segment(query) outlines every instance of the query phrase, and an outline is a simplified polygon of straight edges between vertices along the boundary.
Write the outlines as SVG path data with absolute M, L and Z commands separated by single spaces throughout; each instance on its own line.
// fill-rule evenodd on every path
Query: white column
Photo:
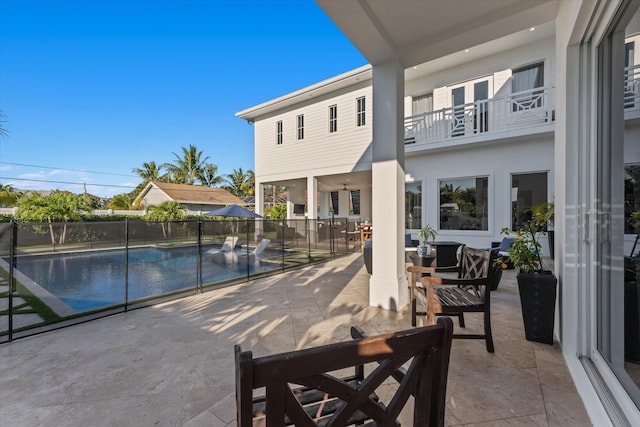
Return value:
M 408 303 L 408 293 L 405 267 L 404 240 L 404 99 L 404 68 L 398 61 L 373 66 L 373 89 L 372 206 L 373 242 L 372 254 L 373 274 L 370 280 L 370 305 L 395 310 L 399 310 Z
M 307 207 L 307 217 L 309 221 L 309 238 L 311 243 L 317 243 L 317 223 L 316 221 L 318 216 L 317 189 L 318 183 L 316 177 L 312 176 L 307 176 L 307 199 L 306 203 Z
M 264 185 L 259 182 L 255 183 L 254 195 L 255 199 L 254 206 L 254 210 L 257 214 L 262 215 L 264 214 Z M 264 234 L 264 229 L 262 220 L 255 220 L 255 233 L 254 240 L 257 241 L 261 240 Z
M 307 199 L 306 203 L 307 207 L 307 215 L 310 220 L 315 220 L 318 216 L 317 189 L 318 185 L 317 178 L 313 176 L 307 176 Z
M 255 182 L 255 192 L 254 190 L 255 201 L 254 210 L 257 214 L 262 215 L 264 214 L 264 185 L 260 182 Z

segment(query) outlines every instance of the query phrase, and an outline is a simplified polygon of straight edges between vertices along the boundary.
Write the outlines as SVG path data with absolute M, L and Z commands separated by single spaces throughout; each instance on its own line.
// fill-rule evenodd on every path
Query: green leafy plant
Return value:
M 419 230 L 417 235 L 419 239 L 422 239 L 425 244 L 429 242 L 430 241 L 434 241 L 437 235 L 437 230 L 427 223 L 423 228 Z
M 501 234 L 510 235 L 515 235 L 515 239 L 508 251 L 510 259 L 516 269 L 523 273 L 538 273 L 544 270 L 541 254 L 541 245 L 539 241 L 536 237 L 539 232 L 538 224 L 532 220 L 528 225 L 514 232 L 506 228 L 501 229 Z M 502 259 L 495 262 L 503 263 Z
M 548 226 L 553 223 L 555 214 L 555 207 L 554 202 L 548 202 L 541 205 L 536 206 L 532 208 L 533 213 L 531 221 L 538 230 L 543 232 L 547 231 Z

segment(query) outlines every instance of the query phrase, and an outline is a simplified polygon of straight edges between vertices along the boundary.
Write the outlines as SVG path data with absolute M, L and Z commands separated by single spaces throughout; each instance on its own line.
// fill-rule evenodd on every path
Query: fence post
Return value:
M 329 231 L 330 241 L 330 252 L 331 258 L 334 258 L 334 249 L 335 244 L 334 237 L 334 229 L 335 225 L 334 224 L 334 216 L 332 212 L 332 215 L 329 221 L 330 225 Z
M 197 256 L 196 262 L 197 266 L 196 270 L 196 293 L 203 291 L 202 280 L 202 266 L 201 259 L 202 251 L 201 242 L 201 238 L 202 222 L 200 218 L 198 218 L 197 223 L 197 243 L 196 258 Z
M 348 215 L 345 220 L 345 253 L 346 255 L 349 251 L 349 220 Z
M 129 222 L 128 218 L 125 218 L 125 312 L 129 311 L 128 310 L 128 291 L 129 291 L 128 287 L 129 283 L 128 284 L 129 268 Z
M 308 250 L 307 254 L 308 258 L 308 261 L 310 264 L 312 259 L 311 254 L 311 234 L 309 224 L 309 218 L 305 216 L 305 234 L 307 238 Z
M 17 223 L 13 220 L 11 220 L 11 241 L 9 257 L 9 275 L 8 298 L 8 339 L 10 343 L 13 339 L 13 303 L 14 281 L 15 256 L 17 245 Z

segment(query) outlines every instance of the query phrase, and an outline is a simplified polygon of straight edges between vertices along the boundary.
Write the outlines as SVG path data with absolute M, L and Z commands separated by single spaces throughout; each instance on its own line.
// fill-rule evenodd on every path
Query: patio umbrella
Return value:
M 212 211 L 206 213 L 207 215 L 214 216 L 232 217 L 241 218 L 264 218 L 258 214 L 240 206 L 236 204 L 232 204 L 222 208 Z M 234 221 L 232 230 L 235 236 L 239 230 L 239 226 L 238 221 Z
M 240 206 L 235 204 L 233 204 L 213 211 L 207 212 L 206 215 L 214 216 L 233 217 L 256 218 L 263 218 L 262 216 Z

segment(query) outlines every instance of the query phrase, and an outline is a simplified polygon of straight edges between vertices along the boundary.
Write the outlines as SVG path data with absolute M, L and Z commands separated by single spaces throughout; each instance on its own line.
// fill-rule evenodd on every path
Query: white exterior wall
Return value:
M 405 86 L 405 95 L 410 96 L 416 96 L 433 93 L 433 104 L 434 111 L 443 108 L 452 107 L 450 87 L 472 80 L 484 77 L 491 77 L 489 97 L 500 96 L 511 93 L 511 70 L 522 66 L 544 61 L 544 78 L 545 86 L 552 86 L 555 81 L 555 40 L 551 38 L 528 45 L 526 49 L 513 49 L 476 61 L 470 62 L 465 65 L 441 70 L 417 79 L 406 81 Z M 405 106 L 406 116 L 411 115 L 410 101 Z
M 145 208 L 146 207 L 154 205 L 159 205 L 164 202 L 171 200 L 164 192 L 157 188 L 153 187 L 149 189 L 149 190 L 141 202 L 141 207 Z
M 500 241 L 503 237 L 499 231 L 504 227 L 511 227 L 511 174 L 548 172 L 548 200 L 553 200 L 553 184 L 554 142 L 552 134 L 544 137 L 519 139 L 516 143 L 512 141 L 492 144 L 478 144 L 461 150 L 438 152 L 430 152 L 423 155 L 405 158 L 405 170 L 407 181 L 421 181 L 423 186 L 422 213 L 422 225 L 429 224 L 438 229 L 437 240 L 448 241 L 459 241 L 473 247 L 490 247 L 492 241 Z M 489 192 L 489 226 L 487 231 L 457 230 L 439 230 L 439 181 L 444 179 L 488 176 Z M 544 255 L 548 252 L 547 240 L 543 235 L 541 239 Z M 415 235 L 418 230 L 412 230 Z
M 371 169 L 372 101 L 372 89 L 369 81 L 362 87 L 294 109 L 255 121 L 255 172 L 258 181 L 263 182 L 300 178 L 312 175 L 319 176 Z M 366 126 L 356 127 L 356 99 L 362 96 L 366 96 Z M 338 123 L 336 133 L 329 133 L 329 109 L 330 105 L 337 105 Z M 297 117 L 304 113 L 304 140 L 297 140 Z M 283 121 L 283 144 L 276 145 L 276 121 Z

